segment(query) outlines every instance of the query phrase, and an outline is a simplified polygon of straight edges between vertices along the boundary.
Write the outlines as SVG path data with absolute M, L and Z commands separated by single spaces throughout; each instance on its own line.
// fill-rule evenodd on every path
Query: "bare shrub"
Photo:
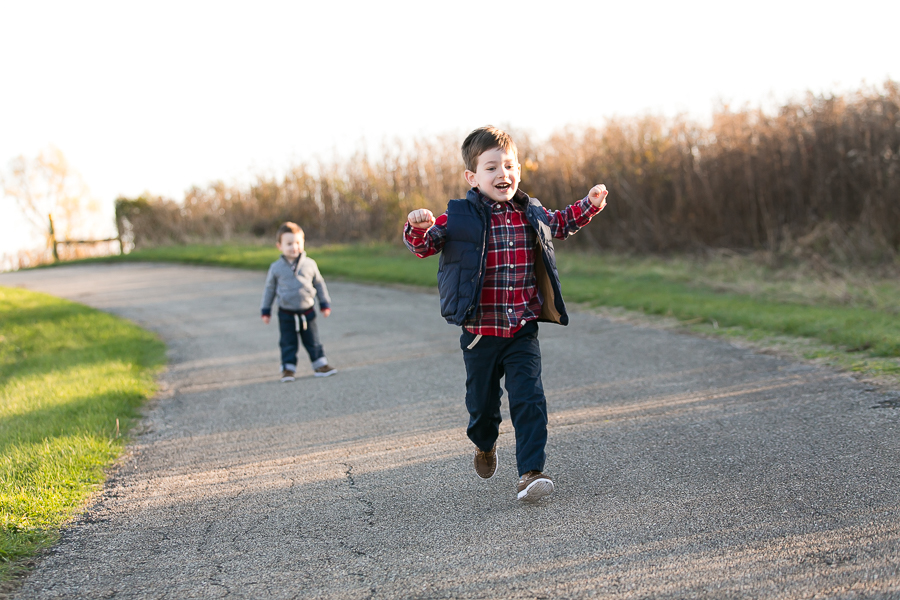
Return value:
M 900 246 L 900 89 L 896 82 L 886 81 L 881 89 L 863 89 L 843 97 L 809 95 L 782 107 L 773 115 L 757 109 L 719 109 L 707 127 L 687 119 L 652 116 L 610 120 L 603 128 L 564 128 L 538 144 L 520 132 L 512 132 L 519 146 L 523 189 L 554 209 L 580 198 L 594 183 L 605 182 L 611 192 L 607 216 L 575 238 L 575 245 L 643 252 L 724 248 L 816 256 L 843 262 L 893 260 Z M 466 193 L 457 137 L 446 136 L 385 144 L 376 160 L 361 152 L 341 162 L 297 165 L 282 177 L 261 177 L 244 188 L 216 183 L 189 191 L 182 204 L 158 198 L 122 199 L 137 246 L 248 235 L 267 236 L 285 219 L 301 223 L 311 240 L 322 242 L 396 240 L 407 211 L 420 206 L 441 212 L 449 199 Z

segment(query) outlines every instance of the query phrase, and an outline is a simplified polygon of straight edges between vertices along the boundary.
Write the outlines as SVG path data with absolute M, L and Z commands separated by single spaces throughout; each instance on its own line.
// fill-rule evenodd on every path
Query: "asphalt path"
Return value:
M 318 379 L 304 362 L 294 383 L 280 383 L 276 325 L 263 326 L 257 312 L 265 273 L 203 267 L 131 264 L 67 267 L 0 275 L 0 284 L 40 290 L 115 313 L 158 333 L 169 346 L 169 367 L 126 456 L 82 517 L 75 519 L 17 592 L 17 598 L 812 598 L 900 598 L 900 399 L 842 375 L 708 339 L 614 322 L 588 313 L 574 313 L 569 326 L 542 325 L 540 335 L 550 418 L 547 470 L 557 483 L 556 494 L 532 506 L 515 500 L 514 437 L 505 408 L 499 448 L 500 472 L 488 482 L 478 479 L 471 466 L 473 447 L 465 436 L 464 373 L 457 329 L 442 322 L 434 294 L 330 281 L 334 315 L 320 321 L 323 344 L 339 374 Z

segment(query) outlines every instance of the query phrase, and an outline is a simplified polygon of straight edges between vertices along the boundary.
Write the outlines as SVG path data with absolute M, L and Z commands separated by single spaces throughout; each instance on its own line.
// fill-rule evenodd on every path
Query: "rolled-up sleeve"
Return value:
M 434 225 L 426 230 L 414 227 L 407 222 L 404 231 L 404 242 L 408 249 L 421 258 L 424 258 L 435 254 L 441 251 L 446 241 L 447 228 L 446 230 L 447 217 L 446 212 L 437 218 Z

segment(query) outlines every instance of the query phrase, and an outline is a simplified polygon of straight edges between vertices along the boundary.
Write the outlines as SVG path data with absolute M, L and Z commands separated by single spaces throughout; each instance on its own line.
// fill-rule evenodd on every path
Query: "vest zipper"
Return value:
M 488 237 L 490 224 L 490 214 L 485 212 L 484 206 L 477 206 L 481 214 L 483 223 L 483 235 L 481 251 L 481 257 L 479 269 L 476 279 L 477 281 L 477 287 L 476 292 L 473 297 L 473 300 L 466 312 L 467 317 L 476 307 L 480 299 L 480 294 L 483 283 L 483 274 L 485 270 Z

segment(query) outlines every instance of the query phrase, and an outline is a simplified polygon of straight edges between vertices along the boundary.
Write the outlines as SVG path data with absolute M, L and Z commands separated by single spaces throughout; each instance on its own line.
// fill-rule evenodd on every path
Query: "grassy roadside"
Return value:
M 369 245 L 348 245 L 321 246 L 307 249 L 311 257 L 315 259 L 325 277 L 336 277 L 376 283 L 395 283 L 429 287 L 436 287 L 437 258 L 418 259 L 402 247 L 387 244 Z M 139 250 L 127 255 L 87 259 L 77 262 L 176 262 L 190 264 L 233 267 L 265 271 L 280 255 L 274 244 L 264 246 L 223 244 L 218 246 L 198 245 L 170 246 Z
M 572 252 L 559 244 L 558 263 L 567 300 L 591 308 L 614 307 L 669 319 L 683 328 L 703 334 L 742 339 L 762 346 L 773 345 L 801 358 L 816 360 L 866 375 L 900 380 L 900 281 L 887 275 L 881 277 L 801 263 L 774 269 L 755 259 L 726 253 L 708 259 L 688 258 L 630 257 Z M 334 245 L 309 249 L 327 277 L 341 277 L 354 280 L 435 287 L 436 258 L 418 260 L 402 247 L 389 245 Z M 264 270 L 279 255 L 273 246 L 225 245 L 216 247 L 188 246 L 149 249 L 105 260 L 173 261 Z
M 138 414 L 138 407 L 155 392 L 154 375 L 165 359 L 165 345 L 152 334 L 122 320 L 84 306 L 43 294 L 0 286 L 0 586 L 26 567 L 27 559 L 56 539 L 58 529 L 103 481 L 104 471 L 124 450 L 124 435 Z

